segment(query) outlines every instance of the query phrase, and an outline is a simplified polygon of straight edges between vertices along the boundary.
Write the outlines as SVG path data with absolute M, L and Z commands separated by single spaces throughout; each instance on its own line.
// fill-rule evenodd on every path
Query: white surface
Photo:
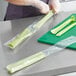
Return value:
M 66 11 L 64 12 L 72 11 L 76 10 L 76 1 L 72 1 L 70 2 L 65 2 L 61 3 L 61 11 Z
M 76 76 L 76 72 L 71 73 L 62 75 L 58 75 L 61 76 Z

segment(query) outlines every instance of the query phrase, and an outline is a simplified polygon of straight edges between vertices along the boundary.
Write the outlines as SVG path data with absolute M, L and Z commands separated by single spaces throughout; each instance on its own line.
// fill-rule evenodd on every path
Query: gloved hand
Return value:
M 61 6 L 59 0 L 49 0 L 49 6 L 52 10 L 53 8 L 54 13 L 56 13 L 60 12 L 60 8 Z
M 58 13 L 59 11 L 60 5 L 59 0 L 49 0 L 49 3 L 48 1 L 49 4 L 47 4 L 40 0 L 6 0 L 9 2 L 13 4 L 17 5 L 21 6 L 19 5 L 24 6 L 22 5 L 27 6 L 33 6 L 39 9 L 41 13 L 45 14 L 49 12 L 50 8 L 54 10 L 55 13 Z M 49 6 L 50 6 L 50 7 L 49 8 Z

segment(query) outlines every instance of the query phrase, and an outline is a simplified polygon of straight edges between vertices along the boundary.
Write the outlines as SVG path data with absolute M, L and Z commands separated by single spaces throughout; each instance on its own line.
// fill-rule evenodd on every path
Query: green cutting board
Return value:
M 53 34 L 49 31 L 38 39 L 38 42 L 49 44 L 52 44 L 53 45 L 62 40 L 68 37 L 72 36 L 76 36 L 76 26 L 72 28 L 68 31 L 62 35 L 61 36 L 57 36 Z M 56 26 L 54 28 L 58 26 L 70 18 L 72 15 L 76 17 L 76 14 L 73 14 L 71 15 L 64 20 Z M 71 49 L 76 50 L 76 43 L 73 44 L 69 46 L 66 47 Z M 68 26 L 70 25 L 69 23 Z

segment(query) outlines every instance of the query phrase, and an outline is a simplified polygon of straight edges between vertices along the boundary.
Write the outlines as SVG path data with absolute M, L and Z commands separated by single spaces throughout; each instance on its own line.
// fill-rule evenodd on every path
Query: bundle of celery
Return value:
M 75 36 L 71 36 L 67 38 L 63 40 L 62 39 L 59 43 L 58 41 L 54 46 L 49 47 L 49 48 L 39 52 L 29 57 L 24 59 L 12 64 L 9 65 L 5 68 L 7 69 L 9 73 L 13 73 L 18 71 L 31 65 L 45 58 L 50 55 L 61 51 L 68 46 L 74 43 L 76 43 L 76 37 Z
M 28 37 L 35 33 L 40 27 L 41 29 L 41 25 L 42 27 L 44 23 L 54 15 L 53 11 L 52 10 L 38 22 L 37 23 L 32 25 L 28 27 L 23 31 L 11 40 L 6 44 L 9 48 L 13 49 L 17 46 L 24 40 Z
M 73 27 L 76 26 L 76 22 L 72 24 L 60 31 L 60 32 L 56 34 L 56 36 L 60 36 L 67 32 L 69 30 Z
M 76 21 L 76 17 L 75 16 L 71 16 L 72 17 L 67 20 L 65 22 L 58 26 L 59 26 L 51 30 L 51 33 L 56 34 L 56 36 L 60 36 L 62 35 L 72 28 L 76 25 L 76 22 L 75 21 Z M 69 26 L 67 26 L 69 23 L 72 23 Z M 67 26 L 67 27 L 66 26 Z

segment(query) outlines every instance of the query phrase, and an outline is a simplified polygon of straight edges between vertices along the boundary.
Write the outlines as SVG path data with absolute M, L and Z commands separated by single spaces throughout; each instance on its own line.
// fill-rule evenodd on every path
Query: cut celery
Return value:
M 29 57 L 17 62 L 13 64 L 8 65 L 6 68 L 7 69 L 9 73 L 13 73 L 26 67 L 31 66 L 29 65 L 33 64 L 38 61 L 46 57 L 46 56 L 43 52 L 39 52 L 39 53 L 33 55 Z
M 39 29 L 42 25 L 43 27 L 43 25 L 48 19 L 54 15 L 53 11 L 50 11 L 44 18 L 43 16 L 43 20 L 42 18 L 38 23 L 34 25 L 34 29 L 35 28 Z
M 18 71 L 31 65 L 47 57 L 48 56 L 61 51 L 68 46 L 76 42 L 76 37 L 75 36 L 71 36 L 63 40 L 61 40 L 61 41 L 56 43 L 55 45 L 48 48 L 44 50 L 42 50 L 42 51 L 35 54 L 31 56 L 19 61 L 14 63 L 7 66 L 6 69 L 7 69 L 9 73 L 14 73 Z
M 51 33 L 55 34 L 61 30 L 68 24 L 73 21 L 76 21 L 76 18 L 74 16 L 70 16 L 72 17 L 66 21 L 59 26 L 51 30 Z
M 72 24 L 67 27 L 58 33 L 57 32 L 56 36 L 60 36 L 67 32 L 69 30 L 73 27 L 76 26 L 76 22 Z
M 25 39 L 28 37 L 32 35 L 32 32 L 28 28 L 23 31 L 21 34 L 17 35 L 13 40 L 10 41 L 7 46 L 10 47 L 11 49 L 14 49 L 18 45 Z M 26 31 L 24 32 L 24 31 Z M 25 33 L 25 34 L 24 34 Z
M 30 27 L 27 28 L 21 33 L 9 42 L 7 45 L 9 48 L 13 49 L 17 46 L 24 40 L 28 37 L 35 33 L 42 25 L 43 27 L 43 25 L 47 20 L 53 16 L 53 12 L 51 10 L 47 15 L 42 18 L 39 22 L 33 25 L 33 27 L 28 28 Z

